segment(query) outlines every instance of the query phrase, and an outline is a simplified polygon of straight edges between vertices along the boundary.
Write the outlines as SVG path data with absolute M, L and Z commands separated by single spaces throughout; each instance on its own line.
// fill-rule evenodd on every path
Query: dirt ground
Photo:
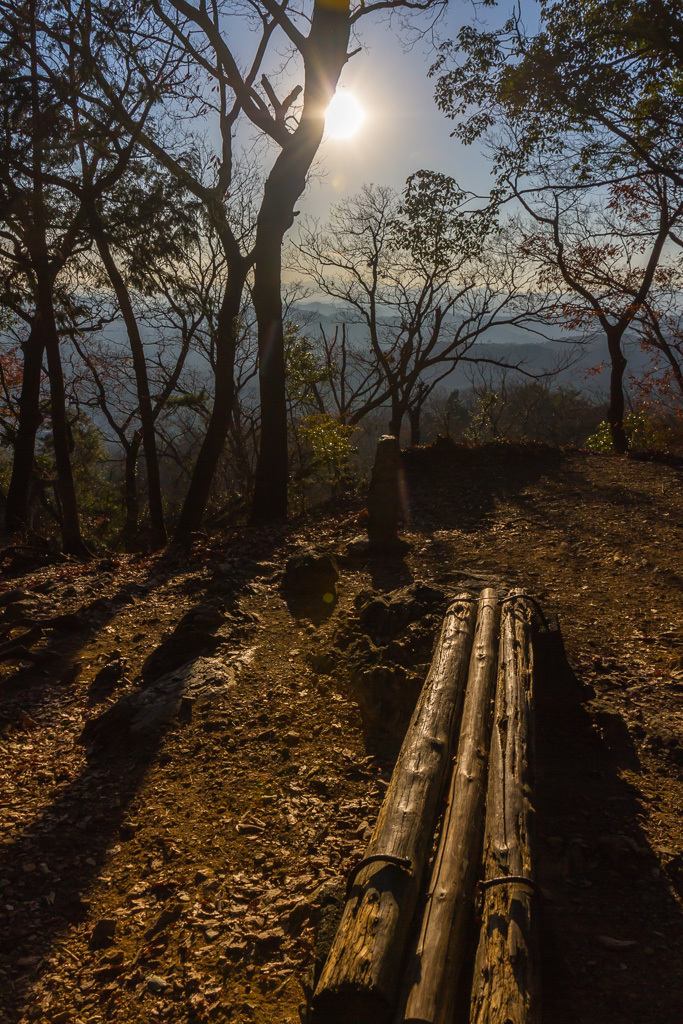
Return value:
M 197 541 L 190 555 L 120 556 L 85 565 L 67 561 L 18 573 L 7 560 L 0 591 L 0 814 L 0 1020 L 80 1024 L 103 1021 L 296 1022 L 336 919 L 346 876 L 362 855 L 390 776 L 393 750 L 381 728 L 388 693 L 396 706 L 393 736 L 400 732 L 424 678 L 444 601 L 464 589 L 523 586 L 560 620 L 571 672 L 540 680 L 537 695 L 537 866 L 541 889 L 543 1024 L 669 1024 L 683 1019 L 683 503 L 680 467 L 525 445 L 416 448 L 405 453 L 407 556 L 368 563 L 343 556 L 348 542 L 363 530 L 362 503 L 318 510 L 279 529 L 241 529 Z M 285 600 L 279 586 L 286 558 L 308 544 L 340 555 L 339 601 L 306 614 Z M 130 711 L 160 675 L 196 654 L 204 657 L 206 688 L 184 697 L 153 731 L 130 732 Z M 429 608 L 417 602 L 394 636 L 369 636 L 362 609 L 378 595 L 429 584 Z M 7 643 L 26 634 L 25 648 L 8 657 Z

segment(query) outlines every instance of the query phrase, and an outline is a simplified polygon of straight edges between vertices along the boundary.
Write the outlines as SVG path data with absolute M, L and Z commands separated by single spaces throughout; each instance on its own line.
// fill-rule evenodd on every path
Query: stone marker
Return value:
M 379 438 L 368 496 L 368 510 L 369 516 L 367 530 L 370 546 L 377 549 L 399 550 L 407 546 L 406 542 L 400 540 L 398 536 L 398 526 L 402 511 L 402 502 L 400 484 L 400 446 L 398 438 L 391 435 L 384 435 Z

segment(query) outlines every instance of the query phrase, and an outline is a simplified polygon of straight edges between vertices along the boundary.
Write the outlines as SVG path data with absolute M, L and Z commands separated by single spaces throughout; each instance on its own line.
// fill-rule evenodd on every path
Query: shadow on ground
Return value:
M 644 812 L 637 791 L 620 776 L 621 769 L 643 770 L 623 718 L 610 714 L 590 715 L 582 703 L 588 692 L 569 668 L 556 665 L 545 669 L 536 686 L 537 786 L 537 861 L 541 895 L 541 925 L 543 1020 L 555 1024 L 582 1024 L 600 1019 L 613 1024 L 664 1024 L 683 1019 L 683 987 L 677 950 L 683 937 L 683 920 L 669 878 L 660 871 L 655 854 L 638 822 Z

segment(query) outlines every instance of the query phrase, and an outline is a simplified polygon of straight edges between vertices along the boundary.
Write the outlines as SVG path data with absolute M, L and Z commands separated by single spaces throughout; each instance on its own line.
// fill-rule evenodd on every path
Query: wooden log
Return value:
M 467 595 L 460 595 L 448 610 L 429 673 L 403 743 L 371 841 L 352 881 L 342 918 L 313 999 L 313 1021 L 322 1024 L 384 1024 L 390 1020 L 395 1007 L 400 981 L 400 968 L 419 893 L 452 754 L 453 738 L 458 728 L 469 663 L 477 604 Z
M 481 594 L 456 759 L 439 843 L 416 943 L 408 961 L 406 989 L 397 1021 L 413 1024 L 445 1024 L 452 1019 L 453 1006 L 473 915 L 473 898 L 481 860 L 489 744 L 492 718 L 491 703 L 494 694 L 498 659 L 500 608 L 498 591 L 486 588 Z
M 533 659 L 531 637 L 533 608 L 522 592 L 514 591 L 503 604 L 497 688 L 491 749 L 483 861 L 484 872 L 480 938 L 475 960 L 470 1009 L 470 1024 L 533 1024 L 539 1017 L 538 979 L 535 953 L 536 895 L 533 858 L 533 736 L 532 691 Z

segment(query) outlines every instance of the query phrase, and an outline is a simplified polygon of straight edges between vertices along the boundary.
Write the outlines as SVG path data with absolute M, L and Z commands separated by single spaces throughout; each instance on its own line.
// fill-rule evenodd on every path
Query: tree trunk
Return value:
M 139 514 L 139 500 L 137 484 L 137 462 L 139 450 L 139 443 L 135 438 L 132 443 L 125 448 L 124 487 L 124 503 L 125 517 L 121 537 L 122 543 L 126 551 L 134 550 L 138 530 Z
M 100 256 L 115 293 L 127 332 L 135 375 L 147 479 L 152 545 L 155 549 L 164 546 L 167 539 L 164 517 L 154 419 L 144 348 L 128 290 L 112 254 L 101 219 L 93 203 L 89 207 L 90 226 Z
M 217 466 L 223 452 L 232 419 L 235 399 L 234 371 L 238 325 L 242 296 L 248 269 L 246 262 L 238 268 L 231 267 L 218 318 L 216 340 L 215 390 L 213 407 L 206 432 L 194 468 L 186 496 L 175 531 L 175 540 L 182 543 L 187 541 L 191 533 L 199 529 L 208 501 Z
M 533 772 L 534 756 L 532 699 L 533 665 L 531 634 L 533 609 L 520 592 L 512 592 L 518 599 L 505 601 L 502 614 L 498 677 L 490 763 L 483 861 L 484 867 L 482 922 L 474 969 L 470 1014 L 470 1024 L 535 1024 L 539 1015 L 538 983 L 535 960 L 535 919 L 536 905 L 533 858 Z
M 327 0 L 316 0 L 303 56 L 305 72 L 303 109 L 297 128 L 286 141 L 266 180 L 263 198 L 257 221 L 255 248 L 253 301 L 258 323 L 259 375 L 261 407 L 261 434 L 251 515 L 251 522 L 271 521 L 286 517 L 288 468 L 284 343 L 281 296 L 281 252 L 284 236 L 293 223 L 295 205 L 304 190 L 309 169 L 321 142 L 324 128 L 325 111 L 333 95 L 346 59 L 350 29 L 349 0 L 338 0 L 333 5 Z
M 64 552 L 86 560 L 92 556 L 81 537 L 77 498 L 73 477 L 71 461 L 72 439 L 67 416 L 65 387 L 61 360 L 59 336 L 54 312 L 51 274 L 47 271 L 37 271 L 37 314 L 44 337 L 50 387 L 50 404 L 53 445 L 57 474 L 57 488 L 62 519 L 62 540 Z
M 411 446 L 418 446 L 421 442 L 421 408 L 418 406 L 411 409 L 409 413 L 410 433 L 410 442 Z
M 38 324 L 34 321 L 27 341 L 22 345 L 23 359 L 22 387 L 19 402 L 19 423 L 14 443 L 12 473 L 7 496 L 4 525 L 7 533 L 11 534 L 29 528 L 31 519 L 30 508 L 31 486 L 34 470 L 36 434 L 42 422 L 40 407 L 40 387 L 44 344 Z
M 254 280 L 253 298 L 258 324 L 259 382 L 261 413 L 260 442 L 256 470 L 251 518 L 252 522 L 265 522 L 285 518 L 287 513 L 288 442 L 283 323 L 281 301 L 281 249 L 285 230 L 278 226 L 275 215 L 271 218 L 264 217 L 265 197 L 259 221 Z
M 610 382 L 610 399 L 608 411 L 608 417 L 612 442 L 615 453 L 620 454 L 626 453 L 629 446 L 624 427 L 624 412 L 625 408 L 623 388 L 623 377 L 627 362 L 621 348 L 621 334 L 608 335 L 608 344 L 611 361 Z
M 500 610 L 497 590 L 487 589 L 481 593 L 457 754 L 440 839 L 416 945 L 408 961 L 406 992 L 403 1011 L 398 1019 L 411 1024 L 450 1024 L 461 968 L 465 958 L 469 927 L 472 919 L 472 897 L 480 866 L 491 720 L 490 705 L 495 686 L 498 657 Z
M 84 559 L 92 557 L 81 537 L 78 508 L 71 463 L 71 434 L 67 417 L 65 390 L 60 351 L 60 342 L 54 310 L 54 288 L 57 272 L 63 264 L 63 257 L 51 265 L 48 247 L 48 219 L 45 206 L 44 161 L 45 121 L 41 107 L 37 47 L 37 1 L 33 0 L 30 6 L 30 32 L 29 37 L 30 57 L 32 140 L 32 201 L 31 218 L 27 233 L 30 238 L 28 247 L 35 276 L 36 326 L 46 351 L 50 389 L 50 405 L 54 453 L 57 472 L 57 496 L 61 511 L 62 542 L 65 553 Z
M 454 737 L 457 732 L 472 643 L 476 603 L 463 594 L 449 607 L 427 680 L 409 727 L 370 843 L 354 880 L 342 918 L 313 999 L 314 1021 L 324 1024 L 387 1024 L 395 1007 L 401 976 L 400 969 L 439 810 L 443 788 L 449 770 Z

